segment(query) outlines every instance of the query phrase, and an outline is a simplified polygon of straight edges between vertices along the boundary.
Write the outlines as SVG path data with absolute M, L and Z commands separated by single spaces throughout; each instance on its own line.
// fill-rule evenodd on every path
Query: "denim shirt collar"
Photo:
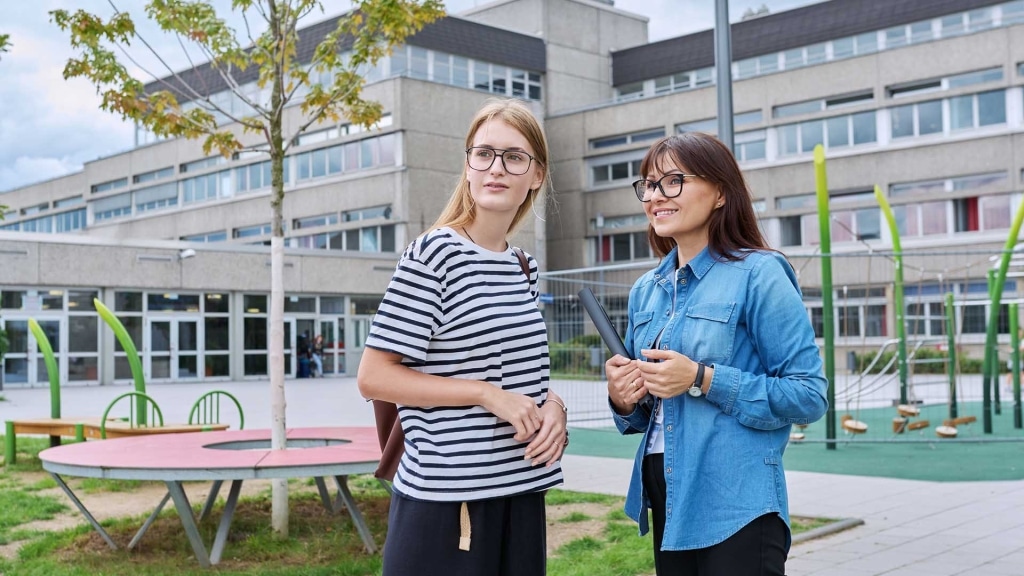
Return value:
M 655 270 L 655 277 L 660 285 L 667 290 L 672 290 L 672 286 L 669 280 L 675 277 L 678 273 L 677 267 L 678 263 L 678 245 L 669 252 Z M 721 257 L 711 250 L 710 246 L 706 246 L 696 256 L 687 263 L 692 273 L 699 281 Z

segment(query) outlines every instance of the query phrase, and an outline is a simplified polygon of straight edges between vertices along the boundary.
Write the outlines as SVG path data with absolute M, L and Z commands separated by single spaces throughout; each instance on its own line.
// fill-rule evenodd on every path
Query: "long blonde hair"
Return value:
M 471 123 L 466 136 L 465 148 L 471 147 L 476 133 L 481 126 L 492 119 L 501 120 L 521 133 L 534 151 L 534 160 L 543 172 L 543 179 L 539 188 L 535 190 L 530 190 L 525 200 L 519 207 L 506 233 L 511 234 L 522 222 L 541 194 L 550 187 L 550 177 L 548 167 L 548 146 L 544 132 L 538 121 L 526 105 L 520 101 L 512 99 L 489 99 L 477 113 Z M 448 226 L 454 228 L 463 227 L 472 223 L 475 219 L 475 203 L 472 196 L 464 165 L 459 181 L 443 211 L 430 229 Z

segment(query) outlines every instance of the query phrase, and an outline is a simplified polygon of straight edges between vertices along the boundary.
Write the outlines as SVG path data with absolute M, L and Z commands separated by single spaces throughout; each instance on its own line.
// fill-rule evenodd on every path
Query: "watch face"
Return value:
M 702 391 L 700 387 L 698 386 L 691 386 L 688 390 L 689 395 L 693 397 L 699 397 L 702 395 Z

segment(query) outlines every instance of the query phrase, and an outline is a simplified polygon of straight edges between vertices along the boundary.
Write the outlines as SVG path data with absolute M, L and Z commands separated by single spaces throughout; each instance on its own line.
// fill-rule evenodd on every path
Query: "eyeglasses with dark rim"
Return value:
M 702 177 L 701 175 L 677 173 L 670 173 L 655 181 L 653 180 L 641 179 L 633 182 L 632 185 L 638 199 L 642 202 L 650 202 L 653 197 L 655 189 L 661 191 L 662 195 L 667 198 L 673 198 L 678 197 L 681 193 L 686 177 Z
M 485 171 L 491 168 L 496 158 L 500 157 L 505 171 L 512 175 L 521 175 L 526 173 L 531 166 L 534 157 L 524 151 L 496 149 L 487 147 L 468 147 L 466 151 L 469 168 L 479 171 Z

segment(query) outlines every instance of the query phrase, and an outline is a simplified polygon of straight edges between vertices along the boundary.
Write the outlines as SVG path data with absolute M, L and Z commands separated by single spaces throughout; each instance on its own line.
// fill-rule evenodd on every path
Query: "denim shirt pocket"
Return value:
M 695 360 L 709 364 L 728 361 L 732 356 L 738 316 L 734 313 L 737 306 L 736 302 L 701 302 L 693 305 L 685 311 L 690 325 L 687 330 L 687 338 L 692 344 L 692 353 L 691 357 Z
M 638 311 L 633 314 L 632 321 L 632 342 L 635 349 L 629 351 L 635 358 L 639 358 L 639 350 L 651 347 L 651 343 L 647 340 L 653 340 L 655 334 L 649 334 L 652 323 L 651 321 L 654 316 L 654 311 Z

